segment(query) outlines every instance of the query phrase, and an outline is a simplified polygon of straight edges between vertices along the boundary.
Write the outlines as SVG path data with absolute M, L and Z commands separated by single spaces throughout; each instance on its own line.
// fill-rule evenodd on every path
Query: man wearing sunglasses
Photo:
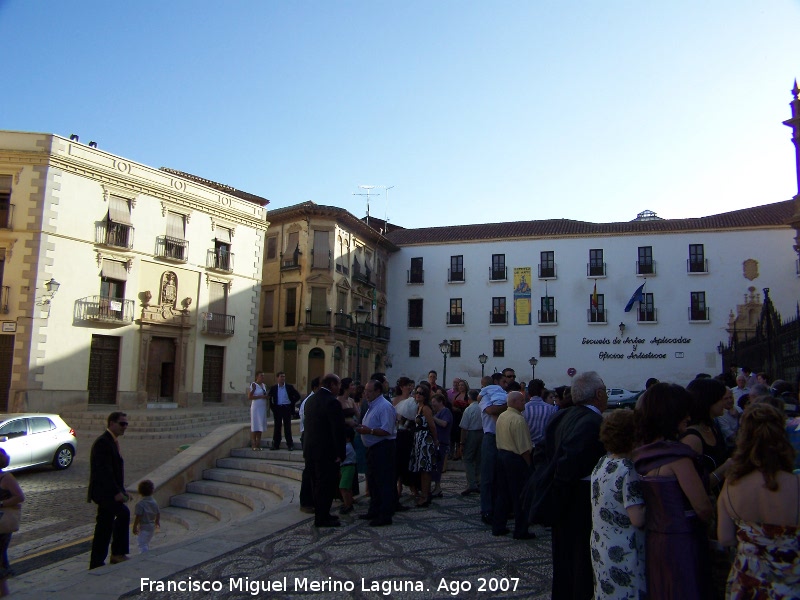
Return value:
M 104 565 L 111 544 L 111 563 L 114 564 L 128 560 L 130 512 L 126 504 L 129 498 L 124 486 L 124 462 L 121 456 L 118 438 L 124 434 L 128 425 L 127 414 L 120 412 L 112 412 L 107 419 L 107 429 L 93 444 L 90 457 L 90 479 L 88 491 L 88 500 L 96 503 L 98 507 L 89 568 L 93 569 Z

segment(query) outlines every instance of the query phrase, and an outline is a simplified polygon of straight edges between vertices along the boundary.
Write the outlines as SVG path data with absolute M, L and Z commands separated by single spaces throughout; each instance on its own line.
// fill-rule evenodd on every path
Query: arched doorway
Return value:
M 317 347 L 310 350 L 308 357 L 308 376 L 307 381 L 310 383 L 313 378 L 318 377 L 322 378 L 325 374 L 325 354 L 323 350 Z
M 342 368 L 342 358 L 343 354 L 341 346 L 336 346 L 334 350 L 333 361 L 333 372 L 341 377 L 343 375 Z

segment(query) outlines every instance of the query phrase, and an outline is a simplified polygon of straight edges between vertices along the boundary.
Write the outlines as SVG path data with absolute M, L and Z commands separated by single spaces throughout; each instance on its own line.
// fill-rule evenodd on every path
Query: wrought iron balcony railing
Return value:
M 689 307 L 689 321 L 708 321 L 710 320 L 709 316 L 710 312 L 708 307 L 701 308 L 695 307 Z
M 604 309 L 602 310 L 592 308 L 587 310 L 587 321 L 590 323 L 607 323 L 607 310 Z
M 203 333 L 215 335 L 234 335 L 235 329 L 235 316 L 221 313 L 217 313 L 207 312 L 203 320 L 201 329 Z
M 636 275 L 648 275 L 656 273 L 656 268 L 655 261 L 636 261 Z
M 207 252 L 206 267 L 212 269 L 228 272 L 232 272 L 234 269 L 234 253 L 228 252 L 222 252 L 217 249 L 209 249 Z
M 465 282 L 465 269 L 458 270 L 454 270 L 448 269 L 448 282 Z
M 305 322 L 306 326 L 315 327 L 329 327 L 331 323 L 331 310 L 327 308 L 326 312 L 320 313 L 319 311 L 315 311 L 310 308 L 306 308 L 306 320 Z
M 557 323 L 557 310 L 546 311 L 538 310 L 538 323 Z
M 589 262 L 591 263 L 587 263 L 587 277 L 605 277 L 607 273 L 606 268 L 606 263 L 593 263 Z
M 447 325 L 465 325 L 465 315 L 464 311 L 459 313 L 447 313 Z
M 490 281 L 502 281 L 507 280 L 507 267 L 496 267 L 494 268 L 490 268 Z
M 508 324 L 508 311 L 490 311 L 490 324 Z
M 184 239 L 167 236 L 160 236 L 156 238 L 156 256 L 160 258 L 183 262 L 188 262 L 188 250 L 189 242 Z
M 75 318 L 79 321 L 100 321 L 110 323 L 126 323 L 133 322 L 135 305 L 134 301 L 120 298 L 114 298 L 96 295 L 98 296 L 89 296 L 76 301 L 76 311 Z
M 708 259 L 687 259 L 687 273 L 708 273 Z
M 133 248 L 134 228 L 128 225 L 104 221 L 96 223 L 96 243 L 114 247 L 130 249 Z

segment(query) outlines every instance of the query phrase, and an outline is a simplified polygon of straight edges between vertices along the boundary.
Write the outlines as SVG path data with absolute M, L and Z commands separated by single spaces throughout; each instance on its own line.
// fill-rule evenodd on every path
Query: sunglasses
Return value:
M 117 424 L 123 427 L 126 427 L 130 424 L 127 422 L 122 422 L 118 421 Z

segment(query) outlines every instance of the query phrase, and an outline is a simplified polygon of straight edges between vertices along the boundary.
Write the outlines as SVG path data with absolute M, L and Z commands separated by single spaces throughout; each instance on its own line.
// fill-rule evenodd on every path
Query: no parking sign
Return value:
M 567 373 L 569 377 L 573 377 L 576 373 L 577 372 L 575 368 L 571 367 L 567 369 Z

